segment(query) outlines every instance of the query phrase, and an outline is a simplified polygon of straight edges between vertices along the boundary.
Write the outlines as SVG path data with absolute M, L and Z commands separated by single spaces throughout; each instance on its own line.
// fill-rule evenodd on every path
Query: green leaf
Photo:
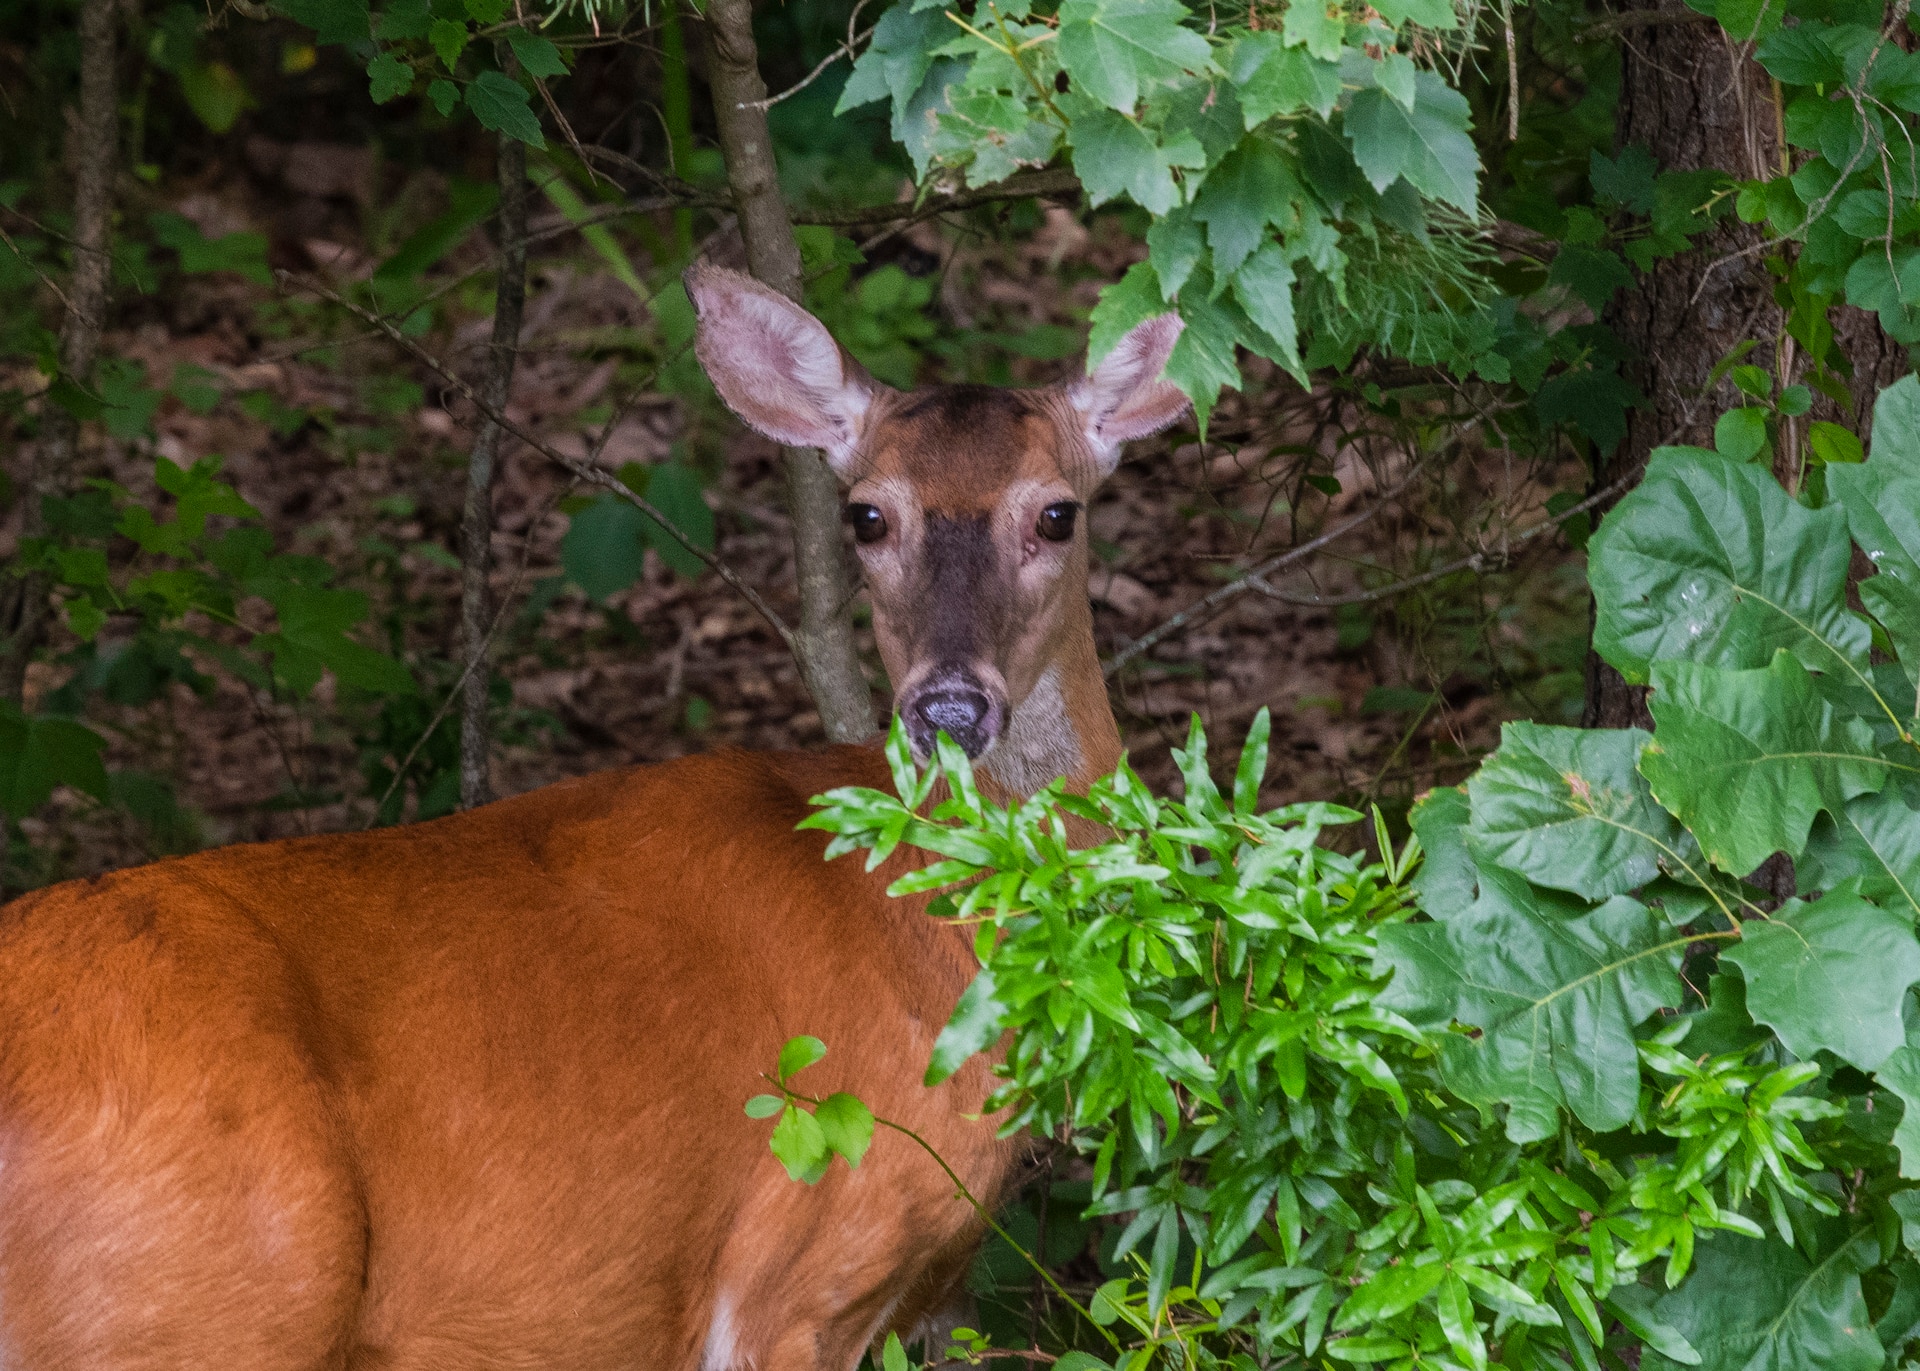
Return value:
M 881 1371 L 910 1371 L 907 1355 L 897 1333 L 890 1331 L 883 1347 Z
M 942 5 L 919 10 L 907 4 L 896 4 L 880 17 L 869 44 L 856 61 L 833 111 L 836 115 L 877 100 L 890 99 L 895 113 L 904 111 L 919 90 L 935 60 L 934 50 L 958 32 Z
M 1183 297 L 1181 313 L 1186 326 L 1170 357 L 1164 374 L 1193 400 L 1204 433 L 1205 418 L 1221 388 L 1239 383 L 1239 369 L 1236 348 L 1242 336 L 1240 313 L 1225 300 Z
M 1444 30 L 1458 28 L 1458 19 L 1449 0 L 1388 0 L 1388 4 L 1375 6 L 1378 12 L 1391 24 L 1398 28 L 1409 22 L 1428 28 Z
M 1656 1302 L 1658 1316 L 1686 1337 L 1700 1354 L 1700 1371 L 1877 1371 L 1884 1359 L 1860 1285 L 1859 1273 L 1877 1263 L 1877 1246 L 1865 1236 L 1840 1244 L 1816 1266 L 1777 1239 L 1758 1240 L 1720 1233 L 1698 1244 L 1691 1277 Z M 1642 1371 L 1668 1371 L 1678 1363 L 1654 1350 L 1641 1361 Z
M 620 478 L 648 500 L 696 547 L 710 552 L 715 545 L 716 528 L 713 513 L 704 498 L 704 484 L 693 470 L 680 461 L 668 461 L 649 466 L 634 464 L 621 469 Z M 707 564 L 650 517 L 641 512 L 641 528 L 648 543 L 667 566 L 685 578 L 697 578 L 706 568 Z
M 1251 131 L 1270 118 L 1309 108 L 1324 119 L 1330 114 L 1340 94 L 1340 69 L 1336 62 L 1318 59 L 1303 47 L 1285 45 L 1280 35 L 1267 30 L 1244 35 L 1235 45 L 1229 67 L 1231 79 L 1238 85 L 1245 127 Z
M 1276 346 L 1269 359 L 1279 364 L 1303 386 L 1308 385 L 1308 377 L 1300 358 L 1293 296 L 1294 274 L 1279 243 L 1268 241 L 1241 266 L 1233 279 L 1234 295 L 1250 319 Z
M 368 64 L 367 71 L 370 81 L 370 97 L 376 105 L 387 103 L 409 93 L 414 79 L 413 69 L 405 62 L 391 53 L 381 53 Z
M 1202 72 L 1210 66 L 1211 50 L 1205 38 L 1181 25 L 1190 12 L 1177 0 L 1065 0 L 1060 7 L 1057 46 L 1061 63 L 1076 87 L 1122 113 L 1133 113 L 1143 89 L 1182 71 Z
M 1194 142 L 1191 154 L 1181 146 L 1162 147 L 1148 130 L 1122 115 L 1100 109 L 1090 109 L 1076 118 L 1069 133 L 1075 168 L 1094 206 L 1125 194 L 1153 214 L 1164 214 L 1180 201 L 1180 192 L 1172 176 L 1172 167 L 1198 165 L 1205 159 Z
M 777 1073 L 782 1081 L 817 1063 L 827 1055 L 826 1045 L 818 1038 L 811 1035 L 799 1035 L 790 1039 L 784 1044 L 778 1060 Z
M 535 78 L 563 77 L 569 69 L 558 47 L 550 40 L 522 29 L 513 29 L 506 34 L 510 47 L 526 74 Z
M 1860 719 L 1840 716 L 1799 661 L 1782 649 L 1767 668 L 1735 672 L 1686 662 L 1660 662 L 1653 667 L 1654 693 L 1648 704 L 1658 727 L 1639 764 L 1656 798 L 1691 830 L 1710 860 L 1737 876 L 1752 871 L 1778 850 L 1798 857 L 1815 816 L 1822 808 L 1838 811 L 1846 801 L 1884 786 L 1889 768 L 1876 754 L 1872 730 Z
M 182 93 L 193 113 L 212 133 L 223 134 L 230 130 L 244 111 L 256 105 L 242 78 L 224 62 L 193 63 L 178 73 Z
M 1679 823 L 1657 803 L 1636 767 L 1649 735 L 1640 730 L 1588 730 L 1515 722 L 1503 726 L 1500 748 L 1469 781 L 1472 844 L 1475 855 L 1518 871 L 1536 883 L 1596 900 L 1627 892 L 1656 878 L 1663 859 L 1693 860 L 1698 854 Z
M 383 41 L 396 41 L 425 38 L 430 31 L 433 17 L 429 0 L 396 0 L 380 13 L 375 24 L 374 36 Z
M 794 1106 L 789 1106 L 781 1116 L 772 1133 L 770 1149 L 786 1170 L 790 1179 L 811 1183 L 819 1179 L 831 1157 L 823 1129 L 814 1116 Z
M 822 1101 L 814 1113 L 829 1148 L 843 1157 L 851 1168 L 857 1168 L 869 1147 L 874 1134 L 875 1120 L 870 1108 L 857 1097 L 845 1092 L 836 1092 Z
M 1736 462 L 1749 462 L 1765 451 L 1768 442 L 1767 411 L 1758 407 L 1743 407 L 1724 412 L 1716 423 L 1714 433 L 1715 448 L 1722 455 Z
M 1346 28 L 1341 5 L 1323 0 L 1290 0 L 1283 22 L 1285 41 L 1290 47 L 1304 45 L 1307 52 L 1317 60 L 1336 64 L 1341 58 Z
M 1467 916 L 1478 895 L 1478 872 L 1465 842 L 1471 813 L 1465 791 L 1457 787 L 1441 787 L 1430 792 L 1415 805 L 1409 817 L 1409 825 L 1420 841 L 1423 857 L 1412 879 L 1423 909 L 1441 922 Z
M 428 97 L 440 115 L 448 118 L 461 101 L 461 94 L 458 86 L 452 82 L 444 79 L 436 79 L 430 83 L 427 92 Z
M 627 500 L 611 494 L 602 496 L 574 515 L 560 545 L 561 563 L 568 577 L 597 603 L 634 585 L 644 570 L 644 550 L 649 538 L 651 521 Z
M 1770 75 L 1787 85 L 1840 85 L 1847 77 L 1838 55 L 1822 41 L 1817 26 L 1806 25 L 1795 29 L 1777 29 L 1765 36 L 1756 47 L 1754 57 Z
M 1481 896 L 1469 913 L 1444 924 L 1387 927 L 1378 934 L 1378 965 L 1395 977 L 1375 1001 L 1382 1007 L 1409 1011 L 1426 1022 L 1453 1020 L 1485 1030 L 1478 1038 L 1442 1035 L 1442 1062 L 1449 1085 L 1471 1102 L 1510 1104 L 1506 1133 L 1517 1143 L 1549 1138 L 1559 1127 L 1558 1107 L 1566 1105 L 1582 1123 L 1601 1133 L 1622 1127 L 1632 1118 L 1640 1089 L 1632 1030 L 1654 1012 L 1680 1002 L 1679 963 L 1685 944 L 1645 905 L 1621 895 L 1585 915 L 1569 918 L 1541 910 L 1524 879 L 1495 868 L 1481 871 Z
M 1171 302 L 1176 299 L 1180 290 L 1207 251 L 1203 230 L 1187 207 L 1177 207 L 1151 224 L 1146 234 L 1151 266 L 1165 300 Z
M 1856 464 L 1865 460 L 1864 450 L 1858 437 L 1848 429 L 1840 425 L 1823 421 L 1816 421 L 1809 425 L 1808 442 L 1812 458 L 1820 464 Z
M 1853 798 L 1841 810 L 1822 815 L 1813 826 L 1804 852 L 1796 861 L 1796 875 L 1802 890 L 1830 890 L 1852 881 L 1858 893 L 1909 918 L 1920 917 L 1920 813 L 1907 806 L 1898 787 L 1887 787 L 1878 793 Z
M 1850 554 L 1844 516 L 1836 506 L 1813 511 L 1790 498 L 1767 471 L 1688 450 L 1660 449 L 1653 453 L 1644 480 L 1607 515 L 1590 543 L 1590 577 L 1595 603 L 1594 650 L 1633 682 L 1644 683 L 1654 660 L 1685 660 L 1723 667 L 1763 667 L 1783 647 L 1814 669 L 1853 675 L 1855 663 L 1864 666 L 1870 646 L 1869 626 L 1846 607 L 1845 586 Z
M 1562 246 L 1556 255 L 1549 274 L 1550 284 L 1566 286 L 1595 312 L 1599 313 L 1617 290 L 1631 288 L 1634 277 L 1616 252 L 1593 247 L 1568 244 Z
M 1249 136 L 1210 171 L 1194 203 L 1191 217 L 1207 226 L 1207 239 L 1213 255 L 1212 269 L 1216 278 L 1232 276 L 1267 236 L 1269 222 L 1282 222 L 1292 202 L 1303 193 L 1276 146 L 1264 137 Z
M 465 91 L 466 102 L 484 128 L 500 133 L 539 149 L 544 149 L 546 145 L 538 120 L 529 107 L 529 93 L 512 79 L 497 71 L 482 71 Z
M 367 0 L 276 0 L 275 8 L 298 23 L 315 30 L 315 41 L 322 45 L 356 43 L 370 37 L 371 24 Z
M 1133 327 L 1168 311 L 1154 268 L 1150 262 L 1139 262 L 1132 265 L 1120 280 L 1104 287 L 1092 312 L 1087 361 L 1088 374 Z
M 970 1058 L 997 1041 L 1002 1031 L 1007 1008 L 995 998 L 996 984 L 991 972 L 983 968 L 962 994 L 949 1020 L 938 1036 L 924 1082 L 930 1086 L 946 1080 Z
M 756 1119 L 763 1119 L 772 1117 L 784 1108 L 786 1102 L 782 1096 L 767 1094 L 760 1094 L 752 1097 L 746 1102 L 744 1109 L 748 1117 Z
M 81 724 L 66 719 L 23 715 L 14 704 L 0 702 L 0 809 L 16 821 L 29 816 L 47 802 L 55 788 L 68 785 L 104 802 L 109 796 L 109 780 L 101 760 L 106 740 Z
M 429 32 L 429 42 L 445 67 L 451 72 L 469 42 L 470 32 L 465 23 L 446 19 L 434 20 Z
M 1899 1174 L 1906 1178 L 1920 1177 L 1920 1046 L 1909 1033 L 1904 1043 L 1884 1060 L 1874 1073 L 1876 1083 L 1896 1095 L 1903 1104 L 1903 1113 L 1892 1139 L 1900 1157 Z M 1910 1251 L 1915 1248 L 1915 1231 L 1920 1229 L 1920 1191 L 1906 1192 L 1913 1197 L 1906 1203 L 1916 1211 L 1907 1221 L 1908 1233 L 1905 1239 Z
M 1384 191 L 1402 176 L 1421 193 L 1453 205 L 1470 216 L 1477 213 L 1478 156 L 1467 130 L 1472 126 L 1468 101 L 1430 70 L 1417 73 L 1415 107 L 1409 112 L 1379 88 L 1364 89 L 1353 94 L 1343 125 L 1357 164 L 1377 191 Z
M 1741 941 L 1722 950 L 1722 959 L 1740 967 L 1746 982 L 1746 1004 L 1753 1018 L 1774 1028 L 1783 1043 L 1803 1059 L 1823 1048 L 1864 1071 L 1874 1071 L 1903 1041 L 1901 1002 L 1908 987 L 1920 979 L 1920 942 L 1915 939 L 1911 921 L 1844 892 L 1829 894 L 1813 904 L 1791 899 L 1769 919 L 1751 918 L 1743 923 Z

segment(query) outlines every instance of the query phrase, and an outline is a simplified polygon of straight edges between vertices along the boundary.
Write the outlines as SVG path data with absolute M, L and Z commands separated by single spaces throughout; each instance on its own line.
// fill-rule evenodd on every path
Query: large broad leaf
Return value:
M 1506 1134 L 1516 1142 L 1538 1141 L 1555 1133 L 1563 1104 L 1587 1126 L 1601 1133 L 1623 1127 L 1633 1116 L 1640 1083 L 1632 1029 L 1660 1008 L 1680 1003 L 1678 968 L 1685 944 L 1647 907 L 1623 895 L 1575 918 L 1541 909 L 1527 882 L 1513 873 L 1490 867 L 1480 872 L 1481 896 L 1470 919 L 1383 929 L 1377 960 L 1395 976 L 1376 1002 L 1430 1023 L 1449 1019 L 1484 1030 L 1477 1039 L 1451 1034 L 1442 1039 L 1442 1063 L 1450 1086 L 1471 1102 L 1510 1105 Z
M 1836 507 L 1811 511 L 1789 497 L 1766 471 L 1690 450 L 1659 449 L 1652 455 L 1644 481 L 1605 518 L 1590 544 L 1590 579 L 1595 601 L 1594 649 L 1633 682 L 1644 683 L 1655 660 L 1684 660 L 1722 667 L 1759 668 L 1783 647 L 1814 669 L 1853 674 L 1866 663 L 1871 631 L 1845 604 L 1845 579 L 1851 553 L 1842 512 Z
M 1410 110 L 1376 85 L 1356 92 L 1345 113 L 1344 126 L 1356 162 L 1376 190 L 1384 191 L 1402 177 L 1426 196 L 1452 204 L 1470 215 L 1477 211 L 1478 156 L 1468 132 L 1471 122 L 1467 99 L 1449 87 L 1438 74 L 1421 69 L 1416 76 L 1414 102 Z
M 1642 886 L 1659 875 L 1661 861 L 1695 863 L 1699 854 L 1683 828 L 1656 800 L 1635 766 L 1650 735 L 1640 730 L 1582 730 L 1521 722 L 1504 725 L 1500 749 L 1470 781 L 1471 839 L 1477 856 L 1517 870 L 1535 882 L 1597 900 Z
M 1783 649 L 1763 670 L 1725 670 L 1683 661 L 1657 663 L 1653 668 L 1654 692 L 1649 704 L 1658 729 L 1639 765 L 1658 800 L 1692 830 L 1710 860 L 1739 876 L 1753 870 L 1778 850 L 1798 857 L 1815 815 L 1884 785 L 1889 765 L 1876 754 L 1872 730 L 1860 719 L 1843 717 L 1819 694 L 1808 671 Z
M 1465 841 L 1471 812 L 1466 792 L 1456 786 L 1432 790 L 1415 805 L 1409 817 L 1410 826 L 1420 841 L 1423 855 L 1412 880 L 1422 908 L 1435 919 L 1445 922 L 1467 915 L 1478 894 L 1478 875 Z
M 1858 797 L 1815 823 L 1802 856 L 1796 862 L 1796 875 L 1801 891 L 1830 890 L 1852 880 L 1856 891 L 1911 920 L 1920 916 L 1920 814 L 1906 805 L 1899 788 L 1891 785 L 1877 794 Z
M 1893 1141 L 1900 1155 L 1899 1175 L 1906 1178 L 1920 1177 L 1920 1040 L 1920 1026 L 1908 1033 L 1905 1043 L 1888 1057 L 1875 1072 L 1876 1083 L 1899 1097 L 1903 1107 L 1903 1115 L 1894 1132 Z M 1915 1197 L 1910 1203 L 1920 1203 L 1920 1189 L 1909 1193 Z M 1915 1245 L 1910 1237 L 1908 1244 L 1911 1249 Z
M 1683 1334 L 1703 1358 L 1695 1371 L 1876 1371 L 1885 1362 L 1860 1285 L 1859 1273 L 1879 1263 L 1878 1245 L 1865 1233 L 1843 1243 L 1814 1266 L 1793 1248 L 1771 1238 L 1761 1241 L 1723 1232 L 1700 1242 L 1689 1279 L 1657 1301 L 1657 1316 Z M 1677 1364 L 1649 1348 L 1641 1360 L 1642 1371 L 1673 1371 Z
M 1172 176 L 1173 166 L 1204 166 L 1204 153 L 1197 142 L 1189 138 L 1162 145 L 1149 130 L 1124 116 L 1083 103 L 1087 107 L 1075 117 L 1070 133 L 1075 169 L 1095 206 L 1124 194 L 1154 214 L 1164 214 L 1177 204 L 1181 193 Z
M 1908 432 L 1908 405 L 1888 402 L 1898 389 L 1920 390 L 1912 377 L 1884 393 L 1876 409 L 1873 455 L 1866 463 L 1831 466 L 1827 472 L 1828 487 L 1844 507 L 1849 530 L 1878 572 L 1859 585 L 1862 602 L 1885 629 L 1910 681 L 1920 681 L 1920 457 L 1908 449 L 1920 449 L 1920 435 Z
M 1901 1004 L 1908 987 L 1920 980 L 1920 947 L 1909 920 L 1842 891 L 1812 903 L 1791 899 L 1769 918 L 1752 917 L 1744 922 L 1740 942 L 1723 950 L 1722 959 L 1740 967 L 1746 981 L 1746 1007 L 1755 1020 L 1771 1026 L 1789 1049 L 1804 1059 L 1823 1049 L 1866 1072 L 1876 1070 L 1904 1041 Z
M 1205 38 L 1180 24 L 1190 11 L 1177 0 L 1066 0 L 1060 7 L 1057 46 L 1061 62 L 1074 84 L 1115 110 L 1132 114 L 1143 88 L 1182 71 L 1203 71 L 1210 63 L 1211 49 Z
M 0 702 L 0 810 L 15 819 L 27 817 L 45 803 L 58 786 L 71 786 L 105 802 L 109 794 L 109 779 L 100 758 L 106 741 L 82 724 L 58 718 L 24 716 L 12 703 Z

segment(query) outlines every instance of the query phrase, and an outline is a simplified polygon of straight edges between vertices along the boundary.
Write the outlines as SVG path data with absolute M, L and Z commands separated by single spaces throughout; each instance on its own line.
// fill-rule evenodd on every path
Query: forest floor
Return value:
M 1111 697 L 1135 766 L 1162 787 L 1175 777 L 1169 753 L 1197 712 L 1229 760 L 1257 709 L 1273 711 L 1273 751 L 1265 798 L 1375 800 L 1396 811 L 1428 786 L 1459 781 L 1516 715 L 1564 721 L 1577 710 L 1587 611 L 1580 555 L 1556 535 L 1532 540 L 1503 574 L 1443 581 L 1414 596 L 1331 609 L 1247 593 L 1115 676 Z M 163 293 L 125 300 L 109 349 L 143 363 L 152 386 L 201 375 L 225 397 L 210 407 L 167 397 L 156 415 L 157 442 L 97 441 L 89 473 L 150 493 L 156 455 L 186 464 L 213 454 L 283 547 L 351 566 L 409 655 L 451 662 L 456 659 L 458 518 L 473 416 L 426 368 L 315 303 L 228 275 L 178 277 Z M 687 580 L 649 554 L 639 582 L 596 605 L 560 574 L 567 475 L 509 439 L 496 492 L 497 667 L 512 695 L 496 753 L 495 787 L 507 795 L 571 775 L 728 745 L 761 748 L 819 744 L 822 730 L 789 656 L 748 605 L 711 574 Z M 1191 426 L 1135 447 L 1090 508 L 1095 626 L 1103 654 L 1116 650 L 1267 556 L 1371 507 L 1408 461 L 1360 398 L 1304 392 L 1275 375 L 1250 397 L 1226 395 L 1203 445 Z M 171 777 L 196 831 L 176 847 L 362 826 L 376 805 L 358 771 L 367 746 L 311 702 L 275 701 L 217 672 L 201 693 L 175 684 L 157 701 L 118 709 L 109 761 Z M 926 291 L 948 358 L 979 358 L 1040 331 L 1079 338 L 1100 284 L 1124 271 L 1132 248 L 1056 208 L 1029 233 L 996 241 L 922 225 L 883 251 Z M 574 239 L 544 244 L 534 266 L 511 414 L 560 449 L 587 453 L 658 336 L 647 305 Z M 364 236 L 376 172 L 365 149 L 252 141 L 245 165 L 215 165 L 169 204 L 209 236 L 264 232 L 274 265 L 350 281 L 373 267 Z M 1284 577 L 1289 592 L 1338 595 L 1498 544 L 1499 530 L 1534 523 L 1550 493 L 1584 484 L 1579 462 L 1522 471 L 1492 447 L 1445 463 L 1360 531 Z M 605 442 L 610 467 L 688 454 L 708 473 L 720 555 L 791 616 L 793 575 L 776 449 L 681 389 L 640 395 Z M 48 874 L 87 874 L 153 856 L 153 836 L 70 795 L 24 831 L 58 856 Z M 480 277 L 426 342 L 471 376 L 485 344 L 489 293 Z M 990 360 L 1022 385 L 1063 378 L 1076 358 Z M 29 705 L 69 670 L 42 664 L 29 677 Z M 478 233 L 451 264 L 485 260 Z M 18 509 L 0 532 L 0 555 L 17 538 Z M 721 234 L 708 247 L 723 260 L 738 248 Z M 922 381 L 954 378 L 935 356 Z M 434 185 L 400 188 L 432 206 Z

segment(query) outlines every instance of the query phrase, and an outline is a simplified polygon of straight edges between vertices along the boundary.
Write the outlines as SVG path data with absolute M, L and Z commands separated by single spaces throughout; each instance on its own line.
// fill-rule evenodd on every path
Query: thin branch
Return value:
M 1102 672 L 1109 679 L 1136 658 L 1187 627 L 1214 617 L 1232 600 L 1250 591 L 1270 593 L 1265 578 L 1307 557 L 1367 523 L 1391 506 L 1435 459 L 1458 444 L 1465 433 L 1461 433 L 1416 462 L 1397 483 L 1366 510 L 1301 545 L 1266 560 L 1233 581 L 1214 590 L 1122 648 L 1109 661 Z
M 848 43 L 837 48 L 800 81 L 777 94 L 752 103 L 750 107 L 765 110 L 786 100 L 806 89 L 843 57 L 852 57 L 856 46 L 872 36 L 875 26 L 870 26 L 856 37 L 851 38 Z M 861 0 L 855 11 L 864 7 L 868 0 Z
M 1329 607 L 1372 602 L 1393 597 L 1463 571 L 1481 572 L 1498 570 L 1511 560 L 1510 549 L 1552 530 L 1574 516 L 1587 511 L 1620 493 L 1636 482 L 1639 472 L 1620 478 L 1576 504 L 1504 539 L 1503 548 L 1476 552 L 1422 574 L 1373 590 L 1338 596 L 1307 596 L 1281 590 L 1263 582 L 1253 587 L 1265 596 L 1284 603 L 1310 607 Z
M 692 542 L 659 508 L 633 492 L 612 473 L 558 452 L 498 408 L 487 403 L 462 377 L 391 323 L 313 279 L 284 271 L 276 273 L 284 284 L 312 292 L 350 311 L 363 321 L 380 329 L 390 340 L 441 377 L 480 412 L 523 443 L 586 483 L 611 492 L 638 508 L 739 594 L 760 614 L 791 651 L 795 646 L 793 632 L 758 592 L 718 556 Z

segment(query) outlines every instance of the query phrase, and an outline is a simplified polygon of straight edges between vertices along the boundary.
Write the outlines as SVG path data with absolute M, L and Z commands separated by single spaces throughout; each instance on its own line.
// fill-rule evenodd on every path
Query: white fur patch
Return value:
M 1068 714 L 1058 667 L 1050 667 L 1011 716 L 1006 728 L 979 764 L 999 786 L 1014 794 L 1030 796 L 1058 777 L 1073 775 L 1084 763 L 1084 754 Z
M 738 1360 L 738 1333 L 735 1322 L 732 1297 L 723 1290 L 714 1301 L 713 1313 L 700 1364 L 701 1371 L 750 1371 L 751 1363 Z

